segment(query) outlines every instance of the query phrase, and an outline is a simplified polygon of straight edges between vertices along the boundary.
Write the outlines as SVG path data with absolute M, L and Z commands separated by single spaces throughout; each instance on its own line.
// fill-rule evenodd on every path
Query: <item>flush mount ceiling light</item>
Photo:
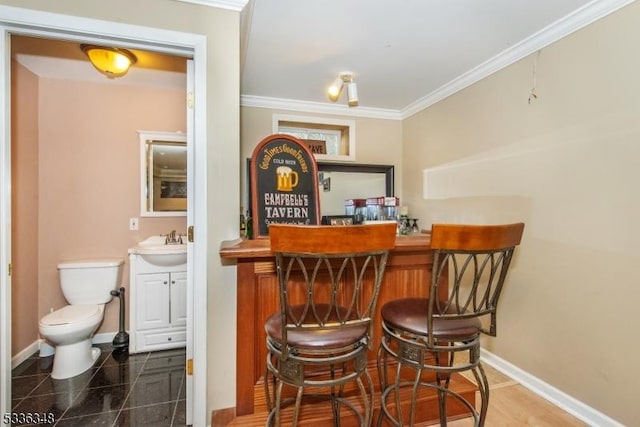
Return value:
M 87 56 L 94 67 L 103 74 L 110 78 L 120 77 L 125 75 L 131 65 L 137 62 L 136 56 L 130 50 L 86 44 L 81 44 L 80 48 Z
M 348 100 L 348 105 L 351 107 L 358 106 L 358 102 L 357 87 L 353 77 L 353 73 L 349 71 L 341 72 L 328 89 L 328 97 L 332 102 L 336 102 L 341 96 L 344 85 L 347 84 Z

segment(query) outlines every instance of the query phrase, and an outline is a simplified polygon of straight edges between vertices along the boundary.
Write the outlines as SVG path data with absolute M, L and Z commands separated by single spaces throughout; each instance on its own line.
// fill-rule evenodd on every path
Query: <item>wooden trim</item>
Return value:
M 217 410 L 213 410 L 211 414 L 211 427 L 223 427 L 229 425 L 236 417 L 236 410 L 235 406 L 230 408 L 226 408 Z
M 244 284 L 237 287 L 237 300 L 242 303 L 237 305 L 237 323 L 236 372 L 247 371 L 253 371 L 255 360 L 253 348 L 247 348 L 247 341 L 240 337 L 256 337 L 255 323 L 249 320 L 254 319 L 255 295 L 255 285 L 254 281 L 255 273 L 255 263 L 251 262 L 238 263 L 237 274 L 237 284 Z M 236 411 L 240 414 L 244 414 L 253 413 L 254 409 L 253 396 L 254 377 L 251 373 L 250 375 L 237 375 L 236 382 Z M 253 342 L 251 338 L 248 341 L 252 344 L 248 347 L 253 347 Z M 246 396 L 252 396 L 248 400 Z

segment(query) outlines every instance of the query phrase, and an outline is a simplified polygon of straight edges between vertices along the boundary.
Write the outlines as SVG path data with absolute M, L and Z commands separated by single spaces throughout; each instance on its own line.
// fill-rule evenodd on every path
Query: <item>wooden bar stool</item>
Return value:
M 457 225 L 433 224 L 431 232 L 431 244 L 434 260 L 428 298 L 407 298 L 390 301 L 381 308 L 383 334 L 378 354 L 378 368 L 381 385 L 381 407 L 378 426 L 386 419 L 395 426 L 415 425 L 418 396 L 428 390 L 435 390 L 438 398 L 440 424 L 444 426 L 447 421 L 446 403 L 449 398 L 467 407 L 477 426 L 484 426 L 489 400 L 489 386 L 480 359 L 480 334 L 496 336 L 496 315 L 498 302 L 515 247 L 520 244 L 524 223 L 505 225 Z M 475 402 L 469 402 L 449 387 L 452 373 L 471 371 L 475 377 L 480 394 L 481 403 L 479 413 L 475 407 Z M 400 398 L 403 393 L 411 397 L 409 405 L 403 405 Z M 448 286 L 448 295 L 443 295 L 439 286 Z
M 283 407 L 293 404 L 292 426 L 297 424 L 304 395 L 312 401 L 329 401 L 335 425 L 340 425 L 343 408 L 355 414 L 360 426 L 369 426 L 372 422 L 374 386 L 367 370 L 367 354 L 371 346 L 372 320 L 389 251 L 395 244 L 396 224 L 340 226 L 305 226 L 273 224 L 269 228 L 271 248 L 275 255 L 279 287 L 280 310 L 269 317 L 265 323 L 267 354 L 265 377 L 265 392 L 269 414 L 266 425 L 281 425 Z M 296 392 L 287 394 L 285 385 Z

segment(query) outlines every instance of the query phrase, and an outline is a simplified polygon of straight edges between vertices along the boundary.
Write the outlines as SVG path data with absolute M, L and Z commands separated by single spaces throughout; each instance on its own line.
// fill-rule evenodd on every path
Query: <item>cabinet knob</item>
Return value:
M 171 341 L 173 339 L 170 337 L 168 337 L 168 341 Z
M 169 283 L 166 281 L 163 282 L 165 285 Z

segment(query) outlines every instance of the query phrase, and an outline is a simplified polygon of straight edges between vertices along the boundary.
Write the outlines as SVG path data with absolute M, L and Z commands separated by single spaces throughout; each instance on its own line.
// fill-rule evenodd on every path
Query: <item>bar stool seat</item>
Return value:
M 381 315 L 387 325 L 397 330 L 403 330 L 408 333 L 426 336 L 430 334 L 428 327 L 428 311 L 429 299 L 425 298 L 407 298 L 403 299 L 397 299 L 389 302 L 384 305 L 381 310 Z M 472 337 L 480 333 L 482 326 L 480 320 L 474 316 L 470 318 L 458 318 L 449 320 L 445 320 L 441 318 L 434 318 L 431 334 L 437 339 L 454 339 L 459 338 Z M 452 316 L 460 310 L 452 307 L 444 311 Z
M 355 345 L 367 337 L 369 329 L 366 325 L 360 324 L 350 326 L 346 325 L 340 328 L 314 329 L 304 329 L 294 330 L 288 333 L 288 345 L 301 349 L 335 349 L 351 345 Z M 270 316 L 265 323 L 265 330 L 269 339 L 282 345 L 282 329 L 281 314 L 278 312 Z M 330 316 L 331 308 L 328 304 L 318 304 L 315 309 L 320 317 L 328 317 L 331 323 L 338 321 L 336 316 Z M 296 318 L 300 318 L 305 308 L 302 304 L 290 308 Z M 347 309 L 343 307 L 339 307 L 336 309 L 346 314 Z

